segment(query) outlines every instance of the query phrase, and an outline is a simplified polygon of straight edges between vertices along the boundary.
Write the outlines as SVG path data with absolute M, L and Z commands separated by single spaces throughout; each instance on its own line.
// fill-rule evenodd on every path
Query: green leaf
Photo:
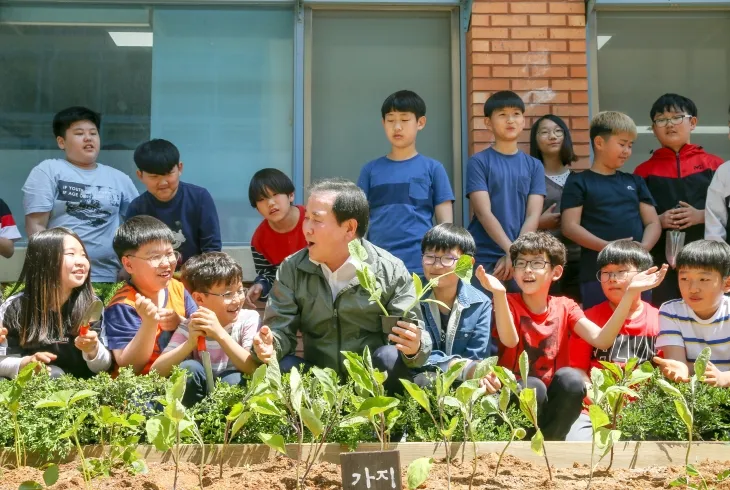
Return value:
M 301 407 L 301 415 L 302 421 L 306 427 L 310 430 L 314 438 L 318 438 L 322 433 L 324 429 L 323 425 L 321 421 L 312 411 L 305 407 Z
M 68 402 L 69 406 L 73 405 L 77 402 L 84 399 L 92 397 L 97 396 L 97 392 L 90 390 L 81 390 L 73 394 Z
M 534 388 L 525 388 L 519 393 L 520 407 L 521 409 L 530 422 L 535 426 L 537 426 L 537 402 Z
M 443 393 L 446 394 L 469 362 L 467 359 L 459 359 L 451 365 L 444 375 L 443 388 Z
M 301 377 L 297 368 L 293 367 L 290 372 L 290 398 L 292 406 L 297 414 L 301 413 L 302 406 L 303 388 L 301 381 Z
M 623 369 L 624 373 L 623 379 L 626 379 L 630 377 L 638 363 L 639 359 L 636 357 L 631 357 L 625 364 Z
M 501 366 L 494 366 L 493 370 L 503 386 L 507 386 L 512 393 L 517 393 L 518 389 L 518 384 L 515 376 L 513 372 Z
M 34 481 L 23 481 L 18 488 L 18 490 L 43 490 L 43 486 L 39 483 Z
M 719 483 L 729 478 L 730 476 L 730 469 L 726 469 L 718 474 L 716 477 L 715 481 Z
M 180 400 L 173 398 L 171 402 L 164 408 L 163 412 L 167 417 L 176 422 L 182 421 L 185 417 L 186 411 L 184 406 Z
M 281 373 L 277 358 L 274 355 L 266 367 L 266 380 L 273 391 L 277 392 L 281 391 Z
M 499 413 L 499 409 L 497 399 L 495 396 L 490 395 L 483 398 L 481 404 L 485 412 L 485 415 L 489 415 Z
M 686 475 L 682 475 L 684 476 L 681 476 L 669 483 L 669 486 L 672 487 L 686 486 L 690 483 Z
M 442 435 L 448 440 L 451 439 L 458 425 L 460 419 L 458 415 L 454 415 L 451 419 L 447 428 L 441 431 Z
M 180 370 L 175 372 L 171 378 L 166 391 L 166 399 L 169 404 L 174 404 L 174 400 L 181 401 L 184 395 L 187 376 L 187 372 L 183 370 Z
M 341 421 L 338 425 L 339 427 L 344 428 L 352 427 L 364 424 L 369 423 L 369 418 L 361 415 L 350 415 Z
M 638 398 L 639 394 L 635 391 L 625 386 L 619 385 L 615 385 L 607 388 L 606 390 L 606 394 L 615 393 L 620 393 L 628 396 L 634 398 Z
M 431 468 L 434 461 L 433 458 L 423 457 L 412 461 L 407 470 L 407 484 L 409 490 L 414 490 L 421 486 L 428 479 Z
M 424 292 L 423 290 L 423 286 L 422 282 L 420 278 L 416 273 L 412 273 L 412 278 L 415 290 L 416 298 L 419 299 L 421 298 Z
M 449 310 L 451 310 L 451 307 L 448 305 L 438 300 L 432 299 L 433 298 L 430 298 L 422 300 L 423 302 L 432 303 L 436 304 Z
M 384 396 L 380 396 L 376 397 L 371 397 L 365 400 L 360 406 L 357 413 L 353 415 L 368 417 L 369 420 L 373 420 L 375 416 L 397 406 L 400 402 L 398 399 Z
M 698 356 L 694 364 L 694 369 L 695 375 L 698 380 L 702 380 L 705 374 L 707 365 L 710 361 L 711 355 L 711 351 L 710 347 L 705 347 Z
M 49 487 L 53 485 L 58 481 L 59 475 L 59 467 L 55 464 L 50 464 L 46 469 L 43 474 L 43 478 L 45 485 Z
M 324 397 L 330 407 L 334 406 L 336 401 L 339 389 L 335 380 L 336 374 L 332 369 L 328 368 L 323 369 L 318 367 L 313 367 L 311 371 L 321 386 Z
M 266 381 L 266 370 L 267 368 L 265 364 L 262 364 L 255 370 L 252 376 L 251 380 L 249 384 L 249 390 L 252 392 L 256 392 L 258 386 Z
M 691 464 L 687 464 L 685 468 L 686 472 L 689 476 L 698 477 L 700 476 L 700 472 Z
M 151 442 L 158 451 L 167 451 L 174 445 L 175 437 L 175 430 L 171 420 L 161 415 L 158 415 L 148 420 L 146 424 L 146 429 L 147 441 Z
M 233 421 L 237 419 L 243 411 L 243 405 L 240 401 L 232 406 L 230 411 L 228 415 L 226 415 L 226 419 L 229 421 Z
M 463 407 L 467 407 L 472 400 L 472 396 L 479 390 L 478 383 L 478 379 L 475 379 L 462 383 L 456 390 L 455 394 L 456 398 Z
M 360 389 L 374 395 L 374 387 L 368 372 L 365 368 L 362 358 L 358 354 L 345 351 L 342 353 L 345 358 L 343 363 L 349 375 Z
M 602 366 L 609 372 L 613 375 L 616 380 L 623 380 L 623 373 L 620 367 L 616 364 L 609 362 L 603 361 L 599 361 Z
M 506 412 L 509 405 L 510 401 L 511 398 L 509 389 L 503 389 L 500 391 L 499 398 L 499 408 L 502 412 Z
M 63 408 L 68 406 L 71 396 L 73 396 L 74 392 L 73 390 L 64 390 L 53 393 L 50 397 L 45 399 L 41 400 L 36 403 L 35 408 Z
M 23 368 L 19 372 L 15 378 L 13 383 L 23 388 L 32 377 L 36 369 L 41 363 L 34 361 L 29 363 Z
M 410 395 L 427 413 L 431 414 L 430 403 L 428 397 L 424 391 L 419 386 L 412 382 L 404 379 L 400 379 L 400 381 L 404 386 Z
M 526 385 L 529 373 L 529 361 L 528 357 L 527 352 L 523 350 L 519 357 L 519 366 L 521 378 Z
M 478 362 L 474 374 L 474 379 L 480 379 L 487 375 L 491 370 L 491 368 L 497 364 L 498 358 L 497 356 L 493 356 Z
M 275 416 L 280 417 L 284 415 L 281 409 L 271 400 L 270 395 L 262 395 L 251 400 L 250 405 L 251 410 L 259 414 Z
M 610 420 L 608 416 L 605 412 L 600 406 L 593 404 L 588 407 L 590 421 L 594 432 L 597 432 L 599 428 L 604 427 L 610 423 Z
M 639 369 L 631 372 L 631 373 L 628 379 L 627 386 L 631 387 L 644 382 L 652 378 L 653 376 L 653 371 L 644 371 L 643 369 Z
M 232 425 L 229 436 L 229 440 L 232 440 L 235 436 L 240 430 L 250 419 L 254 412 L 242 412 L 236 419 Z
M 134 474 L 148 474 L 149 469 L 146 463 L 143 459 L 138 459 L 131 462 L 130 465 L 130 471 Z
M 274 434 L 258 433 L 259 436 L 263 443 L 275 450 L 286 456 L 287 456 L 284 439 L 282 435 L 278 434 Z
M 676 398 L 680 398 L 684 401 L 684 398 L 680 391 L 674 386 L 670 384 L 666 381 L 662 379 L 657 379 L 656 381 L 659 386 L 662 390 L 666 394 Z
M 543 456 L 543 450 L 544 438 L 542 432 L 538 429 L 531 439 L 531 450 L 539 456 Z
M 461 279 L 466 282 L 470 282 L 473 274 L 473 267 L 474 259 L 470 255 L 464 254 L 458 260 L 454 269 L 454 273 Z
M 459 409 L 461 409 L 462 405 L 459 400 L 452 396 L 445 396 L 444 398 L 443 396 L 443 401 L 444 405 Z
M 390 432 L 402 414 L 402 412 L 396 408 L 394 408 L 388 412 L 386 416 L 386 432 Z
M 348 249 L 350 256 L 354 259 L 356 267 L 359 265 L 367 261 L 368 257 L 367 251 L 359 239 L 352 239 L 348 244 Z
M 676 410 L 679 416 L 682 420 L 689 431 L 692 431 L 693 427 L 693 418 L 691 413 L 684 399 L 676 399 L 675 397 L 674 402 Z
M 514 436 L 519 440 L 523 440 L 526 435 L 526 430 L 523 428 L 519 427 L 514 430 Z

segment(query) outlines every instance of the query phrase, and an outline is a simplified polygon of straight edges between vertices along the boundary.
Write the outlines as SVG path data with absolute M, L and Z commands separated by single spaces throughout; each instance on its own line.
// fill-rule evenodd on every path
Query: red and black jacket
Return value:
M 661 214 L 677 206 L 680 201 L 686 202 L 697 209 L 705 209 L 707 191 L 715 171 L 724 162 L 720 157 L 706 153 L 702 147 L 686 143 L 677 154 L 671 149 L 664 147 L 654 151 L 650 159 L 640 165 L 635 169 L 634 174 L 641 176 L 645 181 L 656 203 L 657 214 Z M 656 263 L 665 263 L 665 231 L 663 230 L 659 240 L 652 251 Z M 704 238 L 704 224 L 698 224 L 684 230 L 686 234 L 685 243 Z

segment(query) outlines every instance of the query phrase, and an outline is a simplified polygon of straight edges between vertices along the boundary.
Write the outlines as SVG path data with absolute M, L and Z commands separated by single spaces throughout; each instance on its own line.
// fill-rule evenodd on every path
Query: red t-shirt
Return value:
M 589 372 L 592 367 L 603 368 L 599 361 L 613 362 L 621 365 L 633 357 L 637 357 L 640 364 L 651 359 L 656 337 L 659 331 L 658 321 L 659 317 L 657 309 L 648 303 L 642 301 L 643 308 L 639 315 L 634 318 L 627 318 L 617 336 L 612 347 L 607 350 L 601 350 L 593 347 L 580 337 L 575 336 L 570 339 L 570 366 Z M 608 301 L 604 302 L 589 309 L 585 313 L 586 317 L 597 325 L 603 327 L 608 321 L 614 312 Z
M 271 265 L 278 265 L 288 256 L 306 247 L 306 241 L 303 232 L 302 227 L 305 216 L 305 207 L 301 206 L 297 206 L 300 212 L 298 223 L 291 231 L 284 233 L 280 233 L 273 230 L 267 220 L 263 220 L 254 233 L 252 239 L 252 245 Z
M 556 371 L 569 365 L 569 338 L 574 335 L 574 326 L 585 316 L 578 304 L 570 298 L 549 296 L 547 310 L 540 314 L 532 313 L 525 304 L 520 293 L 509 293 L 507 299 L 519 337 L 518 345 L 512 348 L 507 348 L 499 342 L 499 365 L 512 370 L 519 378 L 519 357 L 523 350 L 527 352 L 529 360 L 529 375 L 539 378 L 548 386 Z M 493 329 L 493 336 L 498 339 L 497 329 Z

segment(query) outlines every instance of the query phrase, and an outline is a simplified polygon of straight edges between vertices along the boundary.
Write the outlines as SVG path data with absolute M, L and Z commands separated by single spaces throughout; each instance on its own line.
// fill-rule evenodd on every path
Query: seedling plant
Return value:
M 132 474 L 146 473 L 148 469 L 145 461 L 135 449 L 139 440 L 139 435 L 135 433 L 130 434 L 130 431 L 135 431 L 145 423 L 145 416 L 136 413 L 128 414 L 119 413 L 107 406 L 101 406 L 98 414 L 92 414 L 100 428 L 101 438 L 100 442 L 103 449 L 108 442 L 108 449 L 101 458 L 89 460 L 92 473 L 109 476 L 114 468 L 125 465 Z M 107 438 L 103 437 L 106 432 Z
M 18 418 L 18 414 L 21 407 L 20 402 L 25 386 L 32 376 L 39 364 L 38 362 L 31 362 L 22 368 L 13 381 L 10 389 L 3 393 L 0 393 L 0 407 L 3 407 L 10 413 L 13 425 L 14 433 L 14 449 L 16 461 L 16 468 L 26 464 L 26 455 L 23 435 L 21 429 Z

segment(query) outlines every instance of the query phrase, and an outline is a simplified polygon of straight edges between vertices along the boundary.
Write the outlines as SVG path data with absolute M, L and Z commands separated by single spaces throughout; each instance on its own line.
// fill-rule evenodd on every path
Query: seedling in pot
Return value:
M 14 432 L 14 449 L 16 461 L 16 468 L 26 464 L 26 456 L 24 438 L 22 434 L 18 416 L 21 407 L 20 402 L 25 386 L 31 378 L 36 369 L 40 366 L 40 363 L 34 361 L 29 363 L 19 371 L 18 375 L 14 378 L 10 389 L 0 394 L 0 407 L 3 407 L 10 413 L 13 424 Z

